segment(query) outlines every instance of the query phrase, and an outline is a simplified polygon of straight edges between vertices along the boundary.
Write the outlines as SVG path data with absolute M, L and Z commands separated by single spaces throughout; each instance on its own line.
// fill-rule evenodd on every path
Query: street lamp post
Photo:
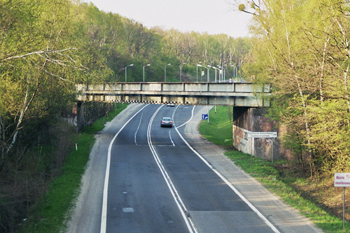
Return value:
M 219 70 L 221 69 L 211 66 L 208 65 L 208 67 L 213 68 L 215 71 L 215 82 L 217 82 L 217 70 Z M 220 74 L 220 73 L 219 72 L 219 74 Z M 220 80 L 220 79 L 219 78 L 219 80 Z
M 182 80 L 182 69 L 183 65 L 187 64 L 186 63 L 182 63 L 180 66 L 180 83 Z
M 217 65 L 219 70 L 219 80 L 223 80 L 223 67 L 222 67 L 219 65 Z
M 133 64 L 131 64 L 125 67 L 125 82 L 127 82 L 127 68 L 133 66 Z
M 146 64 L 148 65 L 143 66 L 143 82 L 145 82 L 145 68 L 146 66 L 150 66 L 150 64 Z
M 199 82 L 198 75 L 198 66 L 202 66 L 199 64 L 202 62 L 199 62 L 196 67 L 196 72 L 197 82 Z
M 223 67 L 223 77 L 222 78 L 224 82 L 226 78 L 226 74 L 225 67 Z
M 210 80 L 210 71 L 209 67 L 208 67 L 202 66 L 207 69 L 207 81 L 209 84 Z
M 199 66 L 207 69 L 207 81 L 208 83 L 210 78 L 209 75 L 209 68 L 205 66 L 203 66 L 199 64 L 197 64 L 197 68 Z
M 232 68 L 232 78 L 234 78 L 235 70 L 235 64 L 231 64 Z
M 164 82 L 166 82 L 166 67 L 172 64 L 170 64 L 170 63 L 164 66 Z
M 196 72 L 197 82 L 199 82 L 198 77 L 198 67 L 201 65 L 197 64 L 196 68 Z

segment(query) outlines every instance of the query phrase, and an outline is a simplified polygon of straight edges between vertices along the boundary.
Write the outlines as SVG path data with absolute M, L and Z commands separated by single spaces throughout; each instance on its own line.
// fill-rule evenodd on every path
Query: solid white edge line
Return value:
M 201 160 L 211 169 L 231 188 L 253 211 L 276 233 L 280 233 L 280 232 L 264 215 L 239 192 L 226 178 L 222 175 L 201 155 L 187 142 L 178 130 L 179 129 L 175 128 L 178 134 L 185 143 Z
M 108 155 L 107 160 L 105 177 L 103 195 L 102 211 L 101 216 L 101 222 L 100 233 L 106 233 L 107 217 L 107 207 L 108 189 L 109 175 L 110 171 L 110 167 L 111 153 L 112 145 L 119 134 L 132 119 L 140 112 L 146 107 L 148 106 L 148 104 L 143 107 L 130 118 L 115 135 L 109 145 L 108 151 Z
M 153 115 L 149 123 L 147 133 L 147 138 L 149 146 L 149 147 L 158 166 L 164 179 L 167 184 L 170 191 L 175 201 L 187 226 L 190 233 L 197 233 L 197 231 L 191 219 L 185 214 L 188 213 L 187 209 L 182 201 L 180 196 L 177 191 L 171 179 L 166 171 L 166 170 L 160 160 L 152 143 L 150 131 L 151 131 L 151 126 L 153 121 L 155 117 L 158 112 L 163 106 L 160 106 Z

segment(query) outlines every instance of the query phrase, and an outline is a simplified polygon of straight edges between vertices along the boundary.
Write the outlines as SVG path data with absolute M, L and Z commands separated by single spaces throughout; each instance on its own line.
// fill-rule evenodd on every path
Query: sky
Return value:
M 173 28 L 182 32 L 189 32 L 194 31 L 200 33 L 207 33 L 212 35 L 219 34 L 225 34 L 236 38 L 249 36 L 248 27 L 251 15 L 235 10 L 232 4 L 233 0 L 82 0 L 85 2 L 91 2 L 102 11 L 116 13 L 127 18 L 132 19 L 141 23 L 148 28 L 158 26 L 166 30 Z

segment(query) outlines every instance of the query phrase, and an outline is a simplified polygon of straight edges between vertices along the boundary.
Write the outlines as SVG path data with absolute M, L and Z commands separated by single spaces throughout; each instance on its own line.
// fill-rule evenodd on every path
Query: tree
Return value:
M 82 64 L 79 56 L 82 54 L 68 33 L 72 27 L 72 23 L 70 17 L 71 2 L 63 0 L 47 1 L 40 0 L 32 1 L 25 1 L 17 0 L 13 1 L 1 1 L 3 12 L 1 12 L 3 21 L 1 28 L 0 34 L 2 38 L 0 46 L 1 47 L 0 58 L 1 75 L 0 86 L 0 117 L 1 155 L 0 167 L 4 163 L 6 155 L 10 153 L 16 142 L 19 133 L 23 128 L 28 120 L 32 118 L 48 115 L 47 106 L 53 104 L 45 99 L 42 94 L 49 95 L 53 91 L 58 93 L 57 88 L 61 87 L 68 93 L 61 96 L 72 97 L 71 93 L 75 78 L 78 73 L 87 70 Z M 57 99 L 57 104 L 66 105 L 66 98 Z
M 278 116 L 281 121 L 289 126 L 289 143 L 293 137 L 296 143 L 301 143 L 303 160 L 309 163 L 309 169 L 311 176 L 316 172 L 324 172 L 329 174 L 336 169 L 344 169 L 348 164 L 344 163 L 349 156 L 349 151 L 343 141 L 349 142 L 345 135 L 349 135 L 348 93 L 347 82 L 348 64 L 347 33 L 349 24 L 346 16 L 347 6 L 344 1 L 330 1 L 326 0 L 318 1 L 274 1 L 266 0 L 254 5 L 250 9 L 255 15 L 252 29 L 256 37 L 249 59 L 256 64 L 247 64 L 245 68 L 246 72 L 259 77 L 258 82 L 270 82 L 274 85 L 275 103 L 271 111 Z M 295 152 L 300 154 L 300 149 Z M 301 157 L 296 153 L 297 158 Z

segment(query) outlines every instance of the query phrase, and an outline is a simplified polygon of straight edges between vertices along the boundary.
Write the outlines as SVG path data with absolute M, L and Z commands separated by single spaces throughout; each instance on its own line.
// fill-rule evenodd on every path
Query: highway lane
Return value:
M 183 127 L 176 128 L 160 128 L 160 121 L 163 116 L 173 116 L 176 126 L 181 126 L 188 121 L 196 110 L 193 106 L 161 107 L 157 105 L 149 105 L 133 117 L 116 138 L 111 148 L 110 167 L 106 219 L 106 232 L 241 232 L 278 232 L 254 211 L 196 154 L 187 146 L 178 133 L 183 133 Z M 102 222 L 101 233 L 104 227 Z
M 147 140 L 147 128 L 149 121 L 153 114 L 159 106 L 155 105 L 150 105 L 132 119 L 120 133 L 114 142 L 111 153 L 111 158 L 108 197 L 107 221 L 106 232 L 188 232 L 185 222 L 169 190 L 165 181 L 161 175 L 158 167 L 149 148 Z M 159 121 L 157 127 L 160 128 Z

